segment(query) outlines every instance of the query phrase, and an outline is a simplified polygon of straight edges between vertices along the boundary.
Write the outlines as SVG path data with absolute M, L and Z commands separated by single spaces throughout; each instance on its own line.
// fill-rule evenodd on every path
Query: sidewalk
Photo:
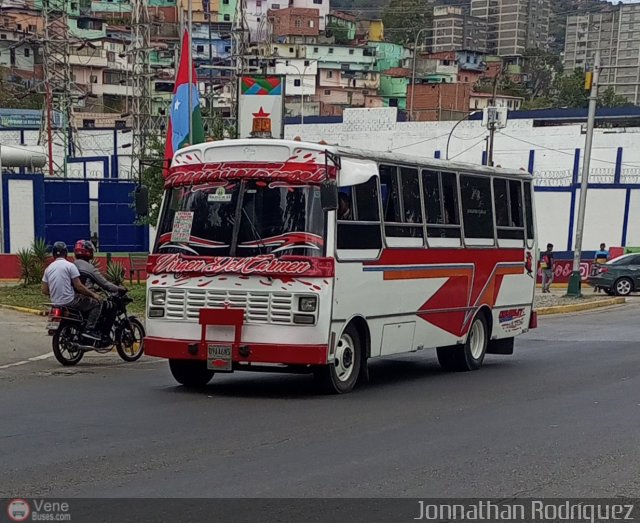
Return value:
M 541 315 L 576 312 L 603 307 L 623 304 L 626 300 L 622 297 L 610 296 L 603 292 L 596 294 L 590 286 L 583 286 L 582 291 L 582 296 L 578 298 L 566 296 L 566 288 L 552 288 L 550 293 L 544 295 L 539 287 L 536 289 L 535 302 L 535 307 Z

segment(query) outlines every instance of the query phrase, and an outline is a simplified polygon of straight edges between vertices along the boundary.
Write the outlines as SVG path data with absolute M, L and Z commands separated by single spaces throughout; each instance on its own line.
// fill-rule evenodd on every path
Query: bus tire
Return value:
M 480 313 L 474 318 L 466 340 L 464 344 L 454 346 L 437 348 L 437 354 L 438 360 L 442 368 L 447 371 L 460 372 L 476 370 L 480 368 L 484 359 L 487 348 L 489 336 L 487 322 L 484 314 Z
M 194 360 L 169 359 L 169 365 L 171 373 L 177 382 L 187 387 L 196 388 L 203 387 L 208 384 L 214 375 L 214 371 L 206 368 L 206 361 Z
M 314 374 L 317 383 L 322 391 L 329 394 L 341 394 L 350 392 L 355 386 L 360 374 L 362 367 L 362 346 L 358 332 L 354 325 L 350 324 L 343 332 L 337 344 L 333 361 L 327 365 L 320 366 L 315 369 Z

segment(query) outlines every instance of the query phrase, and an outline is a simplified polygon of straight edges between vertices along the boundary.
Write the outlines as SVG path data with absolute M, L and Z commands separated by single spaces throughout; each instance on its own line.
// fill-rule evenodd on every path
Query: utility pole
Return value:
M 489 119 L 488 123 L 489 129 L 488 151 L 487 154 L 487 166 L 494 166 L 493 156 L 494 154 L 494 139 L 496 127 L 496 118 L 494 117 Z M 493 86 L 493 90 L 491 102 L 491 106 L 495 109 L 496 105 L 497 90 L 499 78 L 502 76 L 503 69 L 501 65 L 500 71 L 494 79 Z
M 417 52 L 418 54 L 417 46 L 419 37 L 421 33 L 429 29 L 430 28 L 421 28 L 417 33 L 414 42 L 413 56 L 412 65 L 411 88 L 411 93 L 409 111 L 409 119 L 413 122 L 413 108 L 414 102 L 415 80 L 416 72 Z
M 246 70 L 246 55 L 249 37 L 246 21 L 246 13 L 247 11 L 246 0 L 237 0 L 236 10 L 232 27 L 232 59 L 234 63 L 231 87 L 232 99 L 231 114 L 235 120 L 236 136 L 239 129 L 238 115 L 239 85 L 239 80 Z
M 587 126 L 581 184 L 574 252 L 573 271 L 570 277 L 567 292 L 567 296 L 577 297 L 581 296 L 581 283 L 580 268 L 587 197 L 588 184 L 595 118 L 598 94 L 598 82 L 601 68 L 600 63 L 600 52 L 598 49 L 595 54 L 593 69 L 593 73 L 587 73 L 586 83 L 591 80 L 589 101 Z
M 192 0 L 188 0 L 188 19 L 187 23 L 188 41 L 188 68 L 188 79 L 189 83 L 188 94 L 188 112 L 189 110 L 188 118 L 189 126 L 188 141 L 189 145 L 193 145 L 193 115 L 192 117 L 193 109 L 193 59 L 192 55 L 193 49 L 192 39 L 193 19 L 193 4 Z
M 78 38 L 73 38 L 69 31 L 68 17 L 71 6 L 70 0 L 43 0 L 42 11 L 44 30 L 43 51 L 44 84 L 46 97 L 43 122 L 40 130 L 39 143 L 48 145 L 49 165 L 49 174 L 67 177 L 67 158 L 75 156 L 80 153 L 73 111 L 73 96 L 78 96 L 80 92 L 72 79 L 70 57 L 73 46 L 78 53 L 87 45 Z M 54 160 L 54 145 L 62 149 L 62 162 Z M 55 122 L 56 115 L 61 119 Z
M 152 123 L 151 80 L 152 74 L 150 68 L 149 54 L 151 50 L 150 19 L 147 0 L 132 0 L 131 46 L 129 52 L 133 62 L 132 71 L 131 102 L 129 106 L 132 115 L 133 125 L 133 139 L 131 157 L 131 178 L 141 178 L 144 162 L 149 154 L 149 137 L 153 134 Z
M 208 105 L 209 130 L 207 134 L 211 135 L 213 131 L 214 113 L 214 99 L 213 76 L 214 72 L 213 67 L 209 70 Z M 209 46 L 209 65 L 214 66 L 213 53 L 212 24 L 211 0 L 206 0 L 208 26 Z

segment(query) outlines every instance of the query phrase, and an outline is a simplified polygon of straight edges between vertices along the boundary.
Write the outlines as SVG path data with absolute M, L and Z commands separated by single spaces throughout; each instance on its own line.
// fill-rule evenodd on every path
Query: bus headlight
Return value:
M 150 304 L 154 306 L 164 306 L 166 303 L 166 290 L 154 289 L 150 291 Z
M 156 307 L 150 307 L 148 313 L 148 317 L 151 318 L 159 318 L 164 317 L 165 312 L 164 308 Z
M 317 309 L 317 296 L 304 296 L 299 298 L 298 309 L 301 312 L 309 313 L 310 312 L 315 312 Z

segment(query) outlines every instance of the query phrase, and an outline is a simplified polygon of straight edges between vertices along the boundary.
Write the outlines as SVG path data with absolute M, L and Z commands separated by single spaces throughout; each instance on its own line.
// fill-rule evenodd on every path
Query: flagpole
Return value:
M 193 78 L 192 37 L 193 9 L 192 0 L 188 0 L 188 50 L 188 55 L 189 59 L 188 64 L 188 72 L 189 86 L 188 90 L 189 94 L 188 99 L 188 107 L 189 113 L 188 117 L 189 121 L 189 145 L 193 144 L 192 133 L 193 135 L 193 118 L 192 114 L 193 110 L 193 101 L 192 97 L 193 93 Z

